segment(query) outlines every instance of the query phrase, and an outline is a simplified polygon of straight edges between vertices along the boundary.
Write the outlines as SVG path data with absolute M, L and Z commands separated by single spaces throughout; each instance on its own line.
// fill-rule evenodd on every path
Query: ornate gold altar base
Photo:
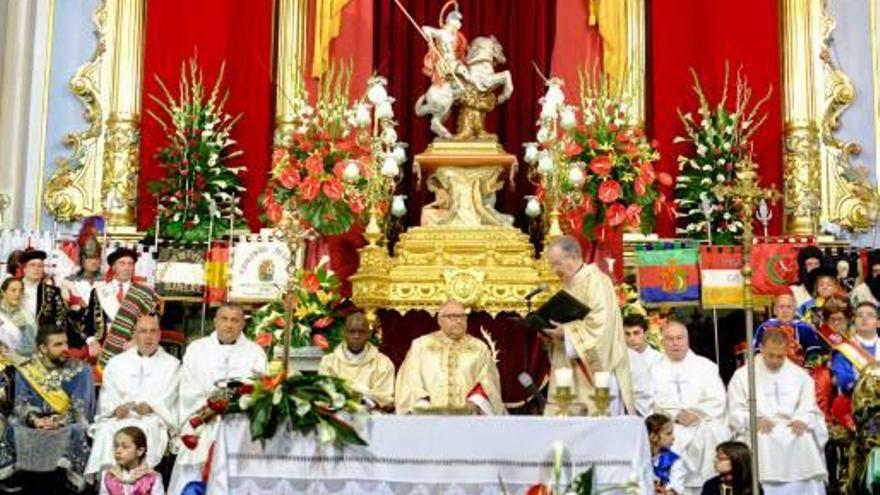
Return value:
M 361 250 L 360 270 L 352 278 L 354 303 L 366 310 L 382 308 L 394 309 L 402 313 L 412 310 L 436 311 L 443 302 L 455 298 L 465 303 L 474 310 L 483 310 L 493 315 L 503 312 L 526 313 L 525 295 L 542 282 L 551 286 L 558 283 L 554 275 L 538 260 L 534 259 L 532 246 L 527 236 L 513 227 L 471 227 L 430 226 L 412 228 L 401 236 L 394 257 L 389 256 L 386 247 L 366 247 Z

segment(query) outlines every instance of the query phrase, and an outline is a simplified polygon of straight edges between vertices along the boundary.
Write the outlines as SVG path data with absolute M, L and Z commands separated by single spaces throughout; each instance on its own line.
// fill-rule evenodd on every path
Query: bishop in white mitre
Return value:
M 675 440 L 672 450 L 681 456 L 687 473 L 685 480 L 686 493 L 699 493 L 704 482 L 715 475 L 714 462 L 716 445 L 731 438 L 726 422 L 726 392 L 717 367 L 713 362 L 692 352 L 689 348 L 687 329 L 681 322 L 671 321 L 663 329 L 663 344 L 665 355 L 653 366 L 654 382 L 654 412 L 664 414 L 673 419 Z
M 227 303 L 218 309 L 214 319 L 215 332 L 189 344 L 183 359 L 180 373 L 179 396 L 179 409 L 181 429 L 185 431 L 189 428 L 189 419 L 203 407 L 219 381 L 234 378 L 249 378 L 256 373 L 265 373 L 267 365 L 265 351 L 242 334 L 245 324 L 243 308 L 235 304 Z M 190 481 L 202 481 L 201 472 L 216 436 L 219 425 L 218 417 L 214 417 L 198 431 L 198 441 L 193 449 L 181 444 L 169 484 L 168 493 L 179 494 Z
M 824 446 L 827 440 L 827 432 L 823 415 L 817 405 L 813 381 L 808 373 L 786 358 L 788 343 L 785 334 L 778 329 L 768 329 L 762 334 L 761 353 L 755 358 L 758 441 L 759 477 L 765 495 L 825 495 L 824 481 L 828 477 L 823 457 Z M 749 442 L 748 370 L 743 366 L 733 375 L 728 392 L 730 425 L 738 440 Z
M 138 426 L 147 436 L 146 464 L 152 468 L 159 464 L 167 449 L 170 436 L 176 431 L 178 400 L 177 373 L 180 365 L 178 360 L 159 347 L 160 333 L 158 317 L 144 314 L 137 320 L 133 337 L 136 346 L 110 359 L 104 371 L 102 388 L 99 398 L 97 415 L 88 432 L 93 438 L 93 446 L 85 471 L 85 475 L 94 475 L 114 465 L 114 436 L 119 429 L 129 426 Z

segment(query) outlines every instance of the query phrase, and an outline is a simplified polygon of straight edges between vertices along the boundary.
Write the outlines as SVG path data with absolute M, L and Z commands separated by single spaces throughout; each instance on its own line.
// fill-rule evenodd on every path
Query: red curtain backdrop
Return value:
M 672 144 L 673 139 L 683 133 L 676 108 L 696 113 L 697 100 L 691 89 L 690 66 L 697 71 L 710 102 L 716 102 L 722 93 L 725 61 L 729 61 L 731 69 L 728 98 L 735 98 L 735 72 L 740 66 L 749 80 L 755 99 L 760 99 L 771 86 L 774 92 L 764 108 L 768 117 L 763 126 L 753 138 L 755 158 L 763 186 L 774 185 L 782 191 L 782 138 L 783 126 L 781 113 L 782 89 L 781 77 L 780 16 L 778 2 L 763 0 L 720 1 L 680 0 L 672 3 L 661 0 L 648 0 L 648 68 L 647 83 L 649 102 L 648 133 L 660 143 L 661 160 L 659 169 L 675 176 L 678 172 L 676 157 L 687 150 L 685 146 Z M 782 203 L 774 208 L 770 234 L 777 234 L 782 230 Z M 656 230 L 663 236 L 674 236 L 674 225 L 668 221 L 659 223 Z M 672 197 L 672 188 L 668 188 L 668 197 Z
M 556 10 L 566 14 L 556 16 L 555 35 L 552 58 L 551 74 L 556 77 L 561 77 L 565 82 L 564 90 L 567 100 L 573 104 L 579 104 L 579 72 L 584 69 L 601 74 L 602 66 L 602 40 L 597 28 L 588 24 L 589 18 L 589 0 L 557 0 Z
M 462 32 L 470 39 L 484 35 L 495 35 L 503 47 L 508 62 L 495 70 L 511 70 L 515 90 L 513 96 L 487 119 L 487 129 L 498 134 L 505 150 L 522 158 L 522 143 L 534 141 L 538 99 L 544 92 L 544 84 L 531 65 L 533 60 L 544 74 L 549 74 L 555 25 L 556 1 L 515 0 L 500 2 L 488 2 L 481 0 L 459 0 L 460 8 L 464 18 Z M 375 0 L 374 23 L 374 65 L 377 72 L 389 80 L 389 94 L 395 98 L 394 110 L 400 125 L 398 130 L 401 140 L 409 143 L 408 158 L 425 150 L 432 138 L 428 120 L 416 117 L 413 110 L 414 101 L 429 87 L 429 79 L 422 74 L 422 61 L 427 49 L 426 43 L 391 0 Z M 494 319 L 485 314 L 477 314 L 469 322 L 471 332 L 478 336 L 480 324 L 491 332 L 500 349 L 500 368 L 505 401 L 520 400 L 523 394 L 516 378 L 517 374 L 529 366 L 525 348 L 535 349 L 536 345 L 523 333 L 502 317 Z M 411 313 L 403 317 L 386 311 L 382 316 L 385 340 L 383 348 L 399 366 L 413 338 L 437 329 L 436 323 L 432 317 L 422 312 Z M 508 186 L 498 194 L 498 210 L 516 215 L 518 228 L 527 229 L 528 223 L 522 212 L 525 205 L 523 197 L 534 190 L 526 178 L 525 167 L 522 163 L 513 188 Z M 418 189 L 408 166 L 399 191 L 409 196 L 406 226 L 417 225 L 422 205 L 431 200 L 431 194 Z M 446 0 L 401 0 L 419 25 L 438 25 L 438 14 Z
M 144 230 L 154 222 L 155 202 L 148 194 L 146 186 L 149 181 L 161 177 L 161 171 L 154 154 L 167 143 L 164 133 L 156 121 L 145 112 L 149 109 L 160 115 L 158 107 L 146 95 L 163 95 L 153 75 L 159 75 L 175 96 L 181 63 L 196 54 L 208 85 L 212 86 L 222 62 L 226 61 L 225 86 L 231 93 L 225 109 L 232 115 L 244 114 L 231 135 L 245 153 L 234 161 L 247 167 L 243 175 L 243 184 L 247 189 L 242 199 L 242 209 L 251 229 L 260 228 L 258 218 L 261 212 L 257 199 L 266 183 L 270 162 L 274 117 L 273 52 L 273 34 L 275 30 L 274 0 L 252 0 L 245 2 L 238 0 L 149 0 L 147 6 L 143 96 L 142 138 L 140 148 L 141 163 L 138 192 L 140 200 L 138 215 L 139 227 Z

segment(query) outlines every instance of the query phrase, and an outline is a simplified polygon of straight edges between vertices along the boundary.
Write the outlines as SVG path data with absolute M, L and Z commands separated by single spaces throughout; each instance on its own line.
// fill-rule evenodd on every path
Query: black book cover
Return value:
M 536 310 L 520 320 L 523 326 L 534 331 L 541 331 L 552 326 L 550 322 L 552 320 L 562 324 L 577 320 L 583 319 L 589 312 L 589 308 L 582 303 L 565 290 L 561 290 L 556 293 Z

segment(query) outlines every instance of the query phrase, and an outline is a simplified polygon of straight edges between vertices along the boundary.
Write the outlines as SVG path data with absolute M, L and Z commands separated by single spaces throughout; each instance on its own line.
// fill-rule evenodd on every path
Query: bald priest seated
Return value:
M 493 353 L 485 342 L 467 334 L 467 315 L 465 305 L 456 301 L 449 301 L 441 306 L 438 312 L 439 330 L 420 337 L 414 340 L 398 373 L 395 391 L 396 412 L 401 415 L 416 412 L 458 412 L 490 415 L 506 413 L 501 397 L 499 375 Z
M 373 332 L 364 313 L 358 312 L 346 316 L 343 332 L 343 342 L 331 353 L 321 358 L 318 374 L 341 378 L 350 383 L 354 389 L 362 395 L 363 401 L 371 410 L 390 412 L 393 408 L 394 381 L 395 369 L 392 361 L 369 342 Z

